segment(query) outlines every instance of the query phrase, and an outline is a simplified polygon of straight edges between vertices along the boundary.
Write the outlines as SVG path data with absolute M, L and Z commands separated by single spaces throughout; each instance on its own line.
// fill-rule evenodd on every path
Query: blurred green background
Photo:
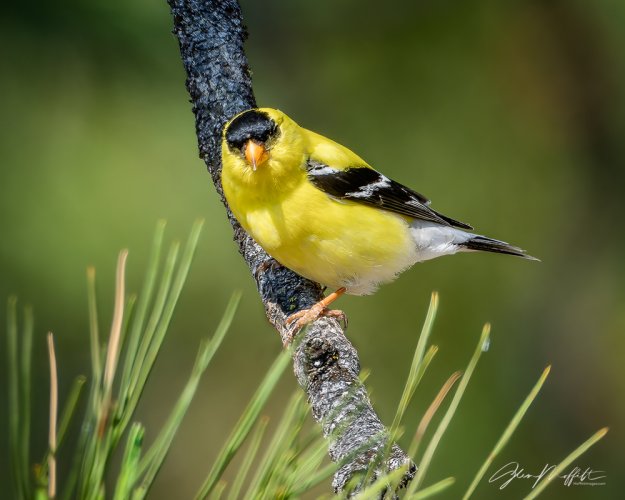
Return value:
M 377 411 L 390 424 L 432 289 L 441 292 L 441 308 L 432 339 L 441 349 L 409 412 L 406 442 L 446 377 L 465 366 L 484 322 L 493 322 L 492 346 L 481 362 L 426 482 L 453 475 L 459 480 L 447 498 L 458 498 L 546 364 L 553 363 L 552 375 L 522 426 L 495 465 L 517 461 L 532 473 L 558 461 L 601 426 L 611 426 L 608 436 L 575 464 L 606 471 L 608 485 L 594 488 L 551 485 L 545 498 L 617 498 L 625 486 L 622 470 L 625 411 L 624 341 L 625 325 L 625 242 L 623 196 L 625 181 L 625 29 L 625 3 L 606 0 L 417 2 L 241 1 L 250 36 L 247 45 L 258 104 L 281 108 L 301 124 L 347 145 L 385 173 L 432 198 L 435 209 L 474 225 L 481 233 L 520 245 L 544 261 L 536 263 L 493 255 L 462 255 L 420 264 L 371 297 L 345 297 L 340 303 L 350 318 L 349 335 L 371 373 L 368 383 Z M 232 241 L 230 228 L 197 150 L 193 119 L 166 1 L 68 0 L 54 3 L 33 0 L 6 4 L 0 24 L 2 134 L 0 138 L 0 298 L 13 293 L 36 309 L 35 457 L 43 455 L 47 430 L 47 367 L 43 338 L 48 329 L 56 333 L 62 398 L 75 374 L 88 372 L 88 334 L 84 268 L 91 263 L 97 267 L 101 328 L 106 331 L 112 308 L 113 272 L 118 249 L 130 248 L 128 289 L 138 290 L 156 219 L 168 219 L 168 237 L 185 238 L 195 217 L 207 218 L 199 251 L 139 416 L 151 432 L 163 421 L 189 372 L 200 338 L 211 333 L 233 289 L 244 289 L 244 299 L 233 328 L 207 374 L 152 495 L 154 499 L 190 498 L 200 485 L 210 463 L 281 344 L 266 321 L 253 282 Z M 503 491 L 482 483 L 477 498 L 515 498 L 528 491 L 530 483 L 519 480 Z M 287 374 L 266 413 L 278 416 L 296 382 Z M 6 484 L 6 433 L 0 437 L 0 484 Z M 5 342 L 0 343 L 1 380 L 5 381 Z

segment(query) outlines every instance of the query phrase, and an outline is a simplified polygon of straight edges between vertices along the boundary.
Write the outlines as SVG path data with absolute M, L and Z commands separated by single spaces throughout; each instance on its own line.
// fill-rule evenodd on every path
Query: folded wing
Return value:
M 429 207 L 429 201 L 426 197 L 395 181 L 367 166 L 358 166 L 341 169 L 336 169 L 315 160 L 309 159 L 306 165 L 307 172 L 310 182 L 319 189 L 331 196 L 340 200 L 348 200 L 379 208 L 418 219 L 435 222 L 444 225 L 467 229 L 473 228 L 469 225 L 446 216 L 437 212 Z

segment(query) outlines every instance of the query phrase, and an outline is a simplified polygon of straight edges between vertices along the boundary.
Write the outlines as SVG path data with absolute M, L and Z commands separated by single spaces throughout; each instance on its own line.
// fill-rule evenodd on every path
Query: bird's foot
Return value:
M 285 322 L 289 330 L 282 342 L 286 348 L 292 341 L 295 335 L 306 325 L 316 320 L 321 317 L 329 317 L 337 319 L 344 324 L 345 329 L 347 326 L 347 318 L 344 312 L 340 310 L 331 310 L 327 307 L 345 292 L 345 288 L 341 288 L 326 297 L 322 300 L 318 302 L 308 309 L 301 310 L 289 316 Z
M 317 303 L 311 308 L 299 311 L 289 316 L 286 320 L 286 324 L 289 328 L 283 340 L 283 344 L 285 348 L 289 346 L 297 333 L 306 325 L 322 317 L 334 318 L 343 323 L 345 329 L 347 326 L 347 317 L 343 311 L 339 310 L 334 310 L 328 309 L 321 305 L 321 303 Z

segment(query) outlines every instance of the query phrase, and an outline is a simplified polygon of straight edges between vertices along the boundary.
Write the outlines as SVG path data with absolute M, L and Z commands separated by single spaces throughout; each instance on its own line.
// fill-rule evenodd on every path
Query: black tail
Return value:
M 505 242 L 477 235 L 464 243 L 460 244 L 468 250 L 482 251 L 498 253 L 516 256 L 531 260 L 540 260 L 529 255 L 521 248 L 510 245 Z

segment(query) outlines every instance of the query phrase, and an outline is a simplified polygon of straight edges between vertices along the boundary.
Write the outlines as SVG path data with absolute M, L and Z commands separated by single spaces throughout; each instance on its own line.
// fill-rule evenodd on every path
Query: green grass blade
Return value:
M 74 380 L 62 412 L 58 428 L 58 437 L 57 450 L 63 442 L 68 428 L 75 411 L 82 390 L 87 378 L 81 375 Z
M 456 382 L 461 376 L 463 372 L 457 371 L 450 376 L 440 390 L 435 398 L 427 409 L 419 423 L 412 442 L 409 449 L 408 454 L 411 457 L 417 456 L 416 455 L 422 440 L 431 421 L 446 397 L 448 393 Z
M 423 500 L 431 497 L 443 491 L 455 483 L 455 477 L 449 477 L 420 490 L 409 498 L 412 500 Z
M 241 292 L 236 292 L 232 296 L 221 320 L 212 338 L 201 345 L 189 379 L 167 421 L 163 426 L 158 436 L 139 465 L 139 473 L 146 471 L 142 483 L 143 490 L 147 493 L 151 486 L 158 471 L 161 467 L 175 435 L 185 415 L 198 387 L 201 377 L 205 371 L 222 341 L 231 324 L 241 298 Z
M 279 447 L 279 453 L 276 454 L 274 465 L 270 470 L 267 476 L 267 482 L 264 489 L 268 493 L 281 498 L 290 497 L 290 491 L 293 484 L 288 482 L 292 474 L 299 466 L 298 462 L 302 448 L 301 441 L 299 437 L 308 413 L 308 406 L 303 396 L 296 404 L 296 409 L 294 419 L 294 423 L 289 426 L 290 431 L 285 434 L 285 438 Z
M 81 473 L 84 477 L 84 492 L 80 498 L 88 500 L 99 499 L 103 494 L 105 476 L 109 455 L 113 448 L 112 442 L 111 433 L 107 432 L 101 436 L 97 430 L 93 433 L 92 444 L 92 453 L 89 460 Z
M 198 498 L 204 499 L 213 489 L 219 480 L 223 472 L 232 459 L 251 429 L 268 398 L 290 361 L 290 351 L 284 350 L 277 358 L 267 373 L 246 409 L 238 421 L 222 449 L 218 455 L 207 477 L 196 496 Z
M 57 433 L 57 452 L 61 447 L 72 417 L 74 414 L 81 391 L 86 381 L 86 377 L 81 375 L 76 378 L 73 383 L 60 418 Z M 37 473 L 40 482 L 44 481 L 47 474 L 48 461 L 50 457 L 51 450 L 48 449 L 41 463 L 42 464 Z
M 393 430 L 397 430 L 408 406 L 414 394 L 414 392 L 424 373 L 423 365 L 425 350 L 431 333 L 438 309 L 439 299 L 437 293 L 433 291 L 427 313 L 415 351 L 409 373 L 391 428 L 391 436 L 393 436 Z
M 263 488 L 267 486 L 271 476 L 281 472 L 278 467 L 280 456 L 296 437 L 299 430 L 299 425 L 298 418 L 302 414 L 303 391 L 296 391 L 292 396 L 286 406 L 286 409 L 277 427 L 273 437 L 267 448 L 254 477 L 251 482 L 245 497 L 248 498 L 254 498 L 268 496 L 267 494 L 262 495 Z
M 337 466 L 334 464 L 329 468 L 326 475 L 319 475 L 315 473 L 321 469 L 319 469 L 328 452 L 328 443 L 319 433 L 299 458 L 297 467 L 292 472 L 285 482 L 288 485 L 291 496 L 296 498 L 326 478 L 336 471 Z
M 221 497 L 226 488 L 227 484 L 225 481 L 219 481 L 215 487 L 213 489 L 210 495 L 210 500 L 219 500 Z
M 137 302 L 137 294 L 129 294 L 125 303 L 123 319 L 121 331 L 120 346 L 123 351 L 127 342 L 131 323 L 135 315 L 135 306 Z M 121 378 L 118 374 L 120 373 L 120 368 L 123 370 L 121 366 L 121 362 L 118 362 L 118 370 L 116 376 L 118 380 L 119 389 L 117 391 L 122 392 Z M 120 361 L 121 359 L 121 349 L 120 351 Z
M 52 332 L 48 332 L 47 337 L 49 356 L 50 382 L 49 419 L 49 442 L 50 456 L 48 460 L 48 494 L 50 498 L 56 498 L 57 469 L 56 465 L 57 445 L 57 427 L 58 405 L 58 374 L 54 340 Z
M 335 463 L 333 462 L 325 466 L 313 473 L 310 477 L 306 478 L 306 483 L 301 485 L 293 490 L 292 494 L 294 498 L 296 498 L 303 494 L 315 485 L 316 485 L 328 478 L 339 468 L 340 464 Z M 324 451 L 327 452 L 327 443 Z M 364 451 L 364 447 L 362 451 Z
M 131 497 L 132 488 L 136 481 L 138 474 L 138 466 L 140 458 L 145 429 L 140 423 L 134 423 L 131 427 L 129 431 L 125 450 L 121 465 L 114 496 L 114 500 L 125 500 Z
M 126 397 L 121 401 L 124 405 L 128 404 L 130 413 L 136 405 L 141 391 L 143 388 L 140 384 L 140 373 L 149 349 L 153 341 L 153 338 L 164 309 L 167 298 L 169 294 L 174 274 L 180 246 L 178 242 L 174 242 L 171 246 L 165 261 L 161 277 L 160 286 L 155 298 L 150 317 L 141 337 L 135 360 L 131 369 L 127 384 Z
M 244 481 L 248 474 L 253 462 L 256 457 L 263 436 L 269 421 L 268 417 L 261 417 L 255 430 L 250 439 L 250 441 L 241 465 L 236 474 L 235 479 L 229 492 L 228 499 L 231 500 L 238 500 Z
M 66 480 L 64 486 L 63 494 L 58 497 L 63 500 L 68 500 L 77 496 L 75 492 L 76 488 L 82 486 L 80 479 L 80 475 L 86 462 L 86 458 L 88 437 L 92 435 L 93 426 L 97 418 L 92 405 L 93 387 L 97 382 L 92 381 L 88 404 L 85 410 L 85 414 L 81 423 L 81 428 L 77 446 L 74 455 L 72 463 Z M 70 411 L 75 388 L 81 378 L 86 381 L 84 377 L 81 376 L 76 379 L 68 397 L 61 421 L 61 427 L 63 423 L 66 417 L 68 425 L 74 410 Z M 47 456 L 43 463 L 47 464 Z M 76 403 L 78 399 L 78 395 L 76 395 Z
M 92 469 L 91 465 L 95 460 L 95 453 L 97 446 L 96 430 L 99 417 L 103 410 L 102 406 L 103 376 L 103 352 L 100 339 L 97 308 L 96 277 L 95 268 L 89 266 L 86 273 L 87 281 L 87 295 L 90 339 L 91 371 L 92 379 L 90 385 L 88 405 L 81 431 L 76 458 L 67 482 L 63 497 L 68 498 L 74 496 L 74 489 L 78 487 L 78 495 L 84 498 L 87 493 L 89 473 Z
M 106 465 L 116 443 L 111 446 L 111 442 L 109 438 L 110 432 L 117 427 L 117 419 L 114 414 L 116 403 L 113 397 L 114 384 L 116 377 L 122 345 L 122 339 L 124 327 L 127 323 L 126 319 L 128 312 L 125 307 L 133 302 L 126 299 L 126 264 L 129 251 L 124 249 L 119 252 L 116 271 L 113 314 L 109 335 L 105 351 L 105 360 L 102 377 L 102 389 L 100 402 L 97 404 L 99 411 L 96 417 L 96 426 L 88 449 L 89 455 L 88 463 L 94 466 L 87 468 L 91 494 L 97 494 L 103 488 Z
M 565 469 L 575 460 L 584 453 L 592 446 L 606 435 L 609 429 L 606 427 L 601 429 L 594 434 L 586 441 L 565 458 L 559 465 L 555 467 L 553 471 L 542 479 L 534 489 L 525 498 L 525 500 L 533 500 L 550 484 L 552 480 L 560 476 Z
M 433 347 L 427 352 L 432 355 L 426 358 L 426 347 L 431 333 L 438 309 L 439 299 L 437 292 L 432 292 L 431 298 L 425 320 L 421 330 L 410 368 L 398 406 L 381 456 L 385 461 L 391 451 L 393 443 L 397 442 L 401 422 L 414 393 L 435 353 L 437 349 Z M 375 467 L 369 467 L 365 476 L 364 484 L 368 484 Z
M 423 371 L 425 371 L 438 351 L 438 346 L 432 345 L 428 350 L 425 355 L 423 359 L 422 366 Z M 415 457 L 418 448 L 419 440 L 419 429 L 417 429 L 415 436 L 408 451 L 408 457 Z
M 483 350 L 483 347 L 489 338 L 490 332 L 490 325 L 486 324 L 483 329 L 478 344 L 470 361 L 461 379 L 447 411 L 443 417 L 424 453 L 415 476 L 408 487 L 407 494 L 412 494 L 418 489 L 424 478 L 435 451 L 439 443 L 454 415 Z
M 125 271 L 128 254 L 128 250 L 125 249 L 119 252 L 117 264 L 115 286 L 113 316 L 110 333 L 108 338 L 103 378 L 104 405 L 108 406 L 111 399 L 114 381 L 117 369 L 120 351 L 122 346 L 121 339 L 126 301 L 125 286 Z M 108 412 L 108 408 L 103 408 L 104 412 Z M 107 417 L 101 415 L 102 419 Z
M 144 328 L 145 323 L 149 306 L 152 299 L 158 275 L 158 265 L 160 260 L 166 224 L 165 220 L 160 220 L 157 224 L 154 236 L 150 255 L 146 271 L 146 275 L 137 306 L 136 314 L 134 315 L 125 350 L 126 352 L 120 387 L 127 388 L 133 365 L 137 362 L 137 355 L 142 332 Z M 127 394 L 120 394 L 120 398 L 125 399 Z
M 540 391 L 549 374 L 551 366 L 547 366 L 538 381 L 515 414 L 483 464 L 474 478 L 468 489 L 462 499 L 467 500 L 472 494 L 494 460 L 503 449 L 508 442 L 520 423 L 529 408 Z
M 17 310 L 17 298 L 13 296 L 8 299 L 7 308 L 7 346 L 8 392 L 9 433 L 10 465 L 10 474 L 16 498 L 26 498 L 28 481 L 26 475 L 28 469 L 23 470 L 20 448 L 20 424 L 21 420 L 19 399 L 20 391 L 20 386 L 18 360 L 18 333 Z
M 96 277 L 95 268 L 89 267 L 87 270 L 87 286 L 88 306 L 90 341 L 91 357 L 92 377 L 90 402 L 96 415 L 100 410 L 99 405 L 101 397 L 102 359 L 101 347 L 99 337 L 99 331 L 97 310 L 96 289 L 95 281 Z
M 122 432 L 132 414 L 155 362 L 184 284 L 196 249 L 203 223 L 203 220 L 197 220 L 192 227 L 190 235 L 184 248 L 179 267 L 161 309 L 161 313 L 152 336 L 148 341 L 143 343 L 145 355 L 138 360 L 138 366 L 132 379 L 134 379 L 132 400 L 120 427 Z
M 88 478 L 89 490 L 92 494 L 102 489 L 103 485 L 105 468 L 112 449 L 108 446 L 109 442 L 108 438 L 110 429 L 114 429 L 116 420 L 113 414 L 115 403 L 113 399 L 113 387 L 116 376 L 118 364 L 122 346 L 122 332 L 125 322 L 125 307 L 127 303 L 125 291 L 125 274 L 128 250 L 124 249 L 118 253 L 115 281 L 113 316 L 105 352 L 105 360 L 103 370 L 101 386 L 101 396 L 95 405 L 98 409 L 95 418 L 95 426 L 91 433 L 90 440 L 88 444 L 86 458 L 86 472 L 83 476 Z M 106 442 L 107 446 L 103 446 Z
M 20 453 L 21 461 L 20 466 L 24 474 L 25 486 L 27 495 L 31 495 L 31 481 L 29 480 L 30 462 L 30 439 L 31 417 L 31 402 L 32 350 L 34 326 L 33 312 L 31 306 L 26 306 L 24 310 L 24 323 L 22 337 L 21 356 L 20 377 L 19 381 L 20 389 L 20 402 L 21 406 L 20 415 Z
M 119 442 L 132 417 L 157 356 L 163 340 L 176 303 L 187 275 L 197 243 L 202 223 L 198 221 L 194 225 L 184 249 L 180 264 L 176 271 L 179 245 L 174 243 L 165 262 L 160 286 L 152 308 L 150 319 L 141 337 L 137 351 L 136 360 L 131 369 L 125 385 L 119 392 L 121 397 L 117 401 L 114 414 L 107 416 L 104 412 L 109 412 L 110 392 L 105 392 L 102 399 L 103 403 L 99 417 L 98 431 L 88 438 L 81 480 L 82 485 L 78 492 L 85 498 L 96 498 L 102 490 L 103 476 L 111 455 Z M 111 369 L 104 369 L 106 380 L 103 385 L 110 390 L 112 384 Z M 128 316 L 125 316 L 121 328 L 128 324 Z M 117 354 L 117 349 L 112 349 L 110 345 L 107 352 Z M 117 345 L 118 340 L 111 338 L 108 343 L 115 341 Z M 112 331 L 121 333 L 118 327 Z M 116 325 L 120 325 L 118 315 Z M 106 428 L 102 427 L 101 423 L 106 423 Z

